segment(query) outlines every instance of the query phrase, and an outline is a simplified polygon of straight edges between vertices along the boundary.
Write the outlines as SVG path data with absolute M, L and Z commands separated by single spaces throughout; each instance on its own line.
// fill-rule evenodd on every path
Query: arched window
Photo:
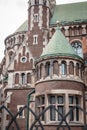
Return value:
M 37 65 L 36 72 L 36 80 L 39 80 L 39 69 Z
M 50 76 L 50 63 L 48 61 L 46 64 L 46 76 Z
M 74 63 L 71 61 L 69 64 L 69 74 L 74 75 Z
M 13 60 L 14 54 L 12 51 L 10 52 L 9 53 L 9 62 L 11 62 Z
M 82 45 L 80 41 L 75 41 L 71 44 L 78 56 L 83 57 Z
M 67 73 L 67 66 L 65 61 L 62 61 L 61 68 L 62 66 L 62 75 L 66 75 Z
M 31 85 L 31 74 L 29 72 L 27 75 L 27 83 L 30 83 Z
M 55 61 L 53 63 L 53 74 L 59 75 L 58 74 L 59 68 L 58 67 L 58 63 L 59 62 Z
M 40 80 L 43 76 L 43 64 L 41 64 L 40 67 Z
M 15 76 L 15 84 L 18 84 L 19 82 L 19 76 L 18 72 Z
M 21 83 L 24 84 L 25 84 L 25 74 L 23 72 L 21 75 Z
M 77 62 L 76 67 L 76 75 L 79 76 L 79 64 Z

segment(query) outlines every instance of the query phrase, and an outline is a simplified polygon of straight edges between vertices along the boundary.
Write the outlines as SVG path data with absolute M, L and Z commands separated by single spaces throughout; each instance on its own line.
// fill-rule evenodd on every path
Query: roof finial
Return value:
M 61 23 L 60 21 L 56 21 L 57 29 L 60 29 Z

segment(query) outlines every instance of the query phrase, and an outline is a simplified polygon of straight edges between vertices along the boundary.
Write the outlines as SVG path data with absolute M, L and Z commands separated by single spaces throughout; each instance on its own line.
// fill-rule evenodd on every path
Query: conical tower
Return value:
M 36 89 L 36 109 L 38 113 L 41 112 L 50 105 L 53 105 L 63 116 L 64 117 L 74 105 L 75 106 L 79 105 L 80 107 L 84 108 L 83 100 L 84 96 L 84 84 L 82 78 L 82 70 L 81 68 L 83 64 L 83 59 L 79 57 L 73 49 L 72 47 L 66 39 L 64 35 L 62 33 L 59 27 L 57 27 L 56 31 L 53 36 L 52 38 L 45 48 L 40 58 L 37 59 L 35 65 L 36 66 L 37 78 L 35 89 Z M 51 129 L 53 130 L 55 126 L 56 122 L 60 122 L 62 120 L 62 116 L 61 116 L 52 109 L 50 109 L 42 118 L 41 120 L 46 124 L 46 127 L 48 126 L 47 124 L 50 122 Z M 79 109 L 75 109 L 67 118 L 67 121 L 70 122 L 83 122 L 84 120 L 83 112 L 82 114 L 81 112 L 80 114 Z M 42 101 L 42 104 L 40 104 L 40 101 Z M 77 124 L 72 124 L 75 125 Z

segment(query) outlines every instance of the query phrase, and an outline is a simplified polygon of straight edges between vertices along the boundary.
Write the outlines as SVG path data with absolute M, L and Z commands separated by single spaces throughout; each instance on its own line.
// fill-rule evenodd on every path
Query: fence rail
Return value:
M 83 111 L 83 114 L 87 115 L 87 112 L 79 106 L 75 106 L 71 109 L 70 110 L 68 113 L 63 116 L 58 110 L 59 109 L 57 109 L 52 105 L 51 105 L 46 108 L 38 115 L 29 107 L 26 105 L 19 111 L 14 115 L 8 108 L 3 105 L 0 107 L 0 111 L 4 110 L 9 114 L 11 118 L 6 128 L 6 130 L 10 130 L 12 124 L 15 123 L 16 128 L 17 130 L 21 130 L 19 127 L 19 125 L 17 121 L 17 116 L 21 113 L 22 113 L 26 108 L 28 112 L 31 112 L 34 117 L 34 120 L 31 125 L 29 129 L 27 130 L 38 130 L 40 127 L 40 130 L 45 130 L 44 127 L 44 125 L 43 125 L 41 120 L 40 119 L 48 110 L 53 109 L 61 116 L 61 120 L 58 124 L 57 126 L 56 124 L 56 129 L 54 130 L 60 130 L 62 127 L 62 130 L 66 130 L 64 129 L 67 128 L 67 130 L 71 130 L 69 123 L 67 122 L 67 118 L 75 109 L 79 109 L 82 113 Z M 85 124 L 82 129 L 83 130 L 87 130 L 87 124 Z

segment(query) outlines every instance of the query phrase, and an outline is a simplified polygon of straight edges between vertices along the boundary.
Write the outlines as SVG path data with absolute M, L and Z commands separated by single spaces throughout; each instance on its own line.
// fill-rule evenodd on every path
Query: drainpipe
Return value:
M 27 98 L 27 102 L 28 108 L 30 105 L 30 101 L 31 95 L 35 93 L 35 89 L 34 89 L 28 94 Z M 27 110 L 27 119 L 26 130 L 29 130 L 29 110 Z

